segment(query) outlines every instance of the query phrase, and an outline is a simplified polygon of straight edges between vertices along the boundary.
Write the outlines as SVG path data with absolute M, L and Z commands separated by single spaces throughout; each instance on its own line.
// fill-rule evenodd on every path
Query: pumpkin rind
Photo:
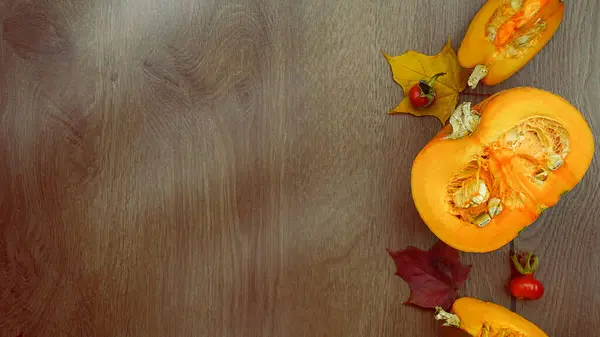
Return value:
M 411 176 L 412 195 L 417 209 L 423 220 L 435 235 L 452 247 L 463 251 L 476 252 L 486 252 L 496 250 L 514 239 L 522 229 L 534 222 L 544 210 L 554 205 L 566 191 L 571 190 L 583 177 L 591 162 L 594 149 L 594 140 L 588 124 L 576 108 L 560 97 L 546 91 L 533 88 L 522 87 L 504 91 L 491 97 L 474 107 L 481 115 L 481 121 L 475 132 L 461 139 L 446 139 L 452 128 L 447 126 L 429 143 L 423 148 L 414 161 Z M 536 184 L 522 173 L 519 166 L 502 161 L 501 154 L 491 151 L 490 155 L 501 159 L 490 159 L 489 166 L 496 165 L 495 169 L 507 171 L 503 183 L 512 186 L 522 199 L 522 205 L 505 208 L 482 229 L 456 216 L 448 202 L 448 186 L 452 178 L 475 158 L 512 128 L 535 118 L 544 118 L 560 124 L 569 134 L 570 148 L 562 166 L 548 173 L 547 180 L 542 184 Z

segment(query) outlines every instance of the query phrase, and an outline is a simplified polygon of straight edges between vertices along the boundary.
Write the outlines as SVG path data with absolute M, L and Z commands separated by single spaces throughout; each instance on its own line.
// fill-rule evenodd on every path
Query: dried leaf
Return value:
M 392 57 L 385 53 L 384 55 L 391 67 L 394 79 L 403 89 L 404 93 L 404 97 L 400 104 L 390 112 L 390 114 L 405 113 L 409 113 L 418 116 L 430 115 L 437 117 L 444 125 L 458 102 L 459 93 L 466 88 L 469 73 L 467 69 L 462 68 L 458 62 L 457 56 L 449 41 L 438 55 L 429 56 L 410 50 L 399 56 Z M 447 73 L 436 81 L 434 87 L 437 93 L 437 98 L 435 102 L 431 107 L 421 110 L 415 108 L 411 105 L 408 95 L 410 88 L 421 80 L 426 79 L 440 72 Z
M 405 303 L 415 305 L 424 308 L 434 308 L 438 306 L 448 310 L 458 295 L 458 289 L 464 284 L 472 267 L 462 264 L 457 250 L 440 241 L 427 252 L 411 246 L 399 251 L 388 251 L 395 262 L 397 267 L 397 275 L 407 282 L 410 288 L 410 296 Z

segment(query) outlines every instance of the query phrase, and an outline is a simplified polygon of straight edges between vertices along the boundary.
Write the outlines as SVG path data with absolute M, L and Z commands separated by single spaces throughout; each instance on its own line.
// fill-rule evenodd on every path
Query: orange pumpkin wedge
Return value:
M 507 337 L 512 336 L 545 337 L 549 336 L 533 323 L 519 315 L 499 305 L 489 302 L 485 302 L 474 298 L 464 297 L 456 300 L 453 305 L 451 313 L 447 313 L 440 308 L 436 308 L 436 314 L 435 319 L 445 321 L 444 325 L 461 329 L 470 335 L 478 337 L 482 336 L 497 337 L 503 336 Z
M 564 13 L 564 3 L 559 0 L 488 0 L 473 19 L 461 44 L 458 54 L 459 63 L 465 68 L 475 68 L 469 80 L 469 85 L 474 88 L 481 79 L 485 85 L 494 85 L 502 82 L 524 67 L 548 42 L 552 38 L 562 21 Z
M 411 177 L 411 188 L 415 205 L 422 219 L 436 236 L 449 245 L 461 251 L 474 252 L 486 252 L 496 250 L 514 239 L 520 231 L 535 221 L 543 211 L 557 203 L 561 196 L 572 189 L 582 179 L 590 164 L 594 153 L 594 141 L 591 130 L 580 112 L 567 101 L 549 92 L 529 87 L 522 87 L 503 91 L 490 97 L 472 108 L 463 102 L 450 118 L 450 124 L 444 127 L 420 152 L 413 162 Z

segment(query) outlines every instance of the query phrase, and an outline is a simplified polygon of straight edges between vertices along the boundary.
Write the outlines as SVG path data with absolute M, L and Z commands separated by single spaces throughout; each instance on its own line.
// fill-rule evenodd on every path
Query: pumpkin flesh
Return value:
M 483 65 L 487 67 L 489 73 L 481 81 L 487 85 L 494 85 L 502 82 L 518 71 L 530 61 L 549 41 L 559 27 L 564 15 L 564 3 L 559 0 L 488 0 L 475 17 L 469 27 L 458 52 L 459 63 L 465 68 L 473 68 L 478 65 Z
M 412 195 L 419 214 L 435 235 L 452 247 L 463 251 L 485 252 L 497 249 L 514 239 L 522 229 L 534 222 L 544 210 L 556 204 L 562 195 L 573 188 L 582 178 L 591 162 L 594 149 L 594 141 L 589 127 L 580 113 L 564 99 L 548 92 L 532 88 L 515 88 L 494 95 L 473 108 L 480 116 L 481 120 L 476 130 L 468 136 L 458 139 L 448 139 L 453 127 L 448 125 L 428 144 L 423 148 L 414 161 L 411 176 Z M 501 212 L 490 214 L 490 204 L 494 198 L 501 203 Z M 478 226 L 481 216 L 487 217 L 491 214 L 489 221 Z
M 519 315 L 499 305 L 490 302 L 486 302 L 473 298 L 464 297 L 457 299 L 453 305 L 452 312 L 458 316 L 460 320 L 460 324 L 459 328 L 472 336 L 503 337 L 549 337 L 541 329 L 531 322 Z

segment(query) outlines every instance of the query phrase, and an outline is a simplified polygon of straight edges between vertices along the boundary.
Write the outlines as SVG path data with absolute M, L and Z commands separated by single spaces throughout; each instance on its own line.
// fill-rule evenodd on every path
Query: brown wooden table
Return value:
M 408 49 L 436 54 L 449 36 L 457 48 L 472 17 L 485 1 L 437 0 L 173 0 L 0 0 L 0 18 L 3 22 L 0 53 L 0 336 L 225 336 L 438 336 L 443 333 L 428 312 L 401 304 L 408 296 L 408 286 L 396 276 L 385 248 L 428 247 L 436 240 L 420 219 L 411 200 L 409 176 L 412 160 L 441 126 L 435 119 L 385 115 L 402 97 L 380 50 L 398 55 Z M 582 183 L 513 244 L 518 248 L 535 250 L 542 256 L 539 276 L 548 290 L 542 300 L 530 303 L 511 301 L 504 288 L 509 272 L 507 261 L 509 246 L 488 254 L 464 254 L 462 258 L 473 265 L 471 276 L 461 294 L 494 301 L 515 310 L 540 326 L 551 336 L 597 336 L 600 329 L 600 164 L 595 160 Z M 600 132 L 600 1 L 568 1 L 566 18 L 554 39 L 526 68 L 498 87 L 479 88 L 488 93 L 525 84 L 560 93 L 581 110 L 597 136 Z

